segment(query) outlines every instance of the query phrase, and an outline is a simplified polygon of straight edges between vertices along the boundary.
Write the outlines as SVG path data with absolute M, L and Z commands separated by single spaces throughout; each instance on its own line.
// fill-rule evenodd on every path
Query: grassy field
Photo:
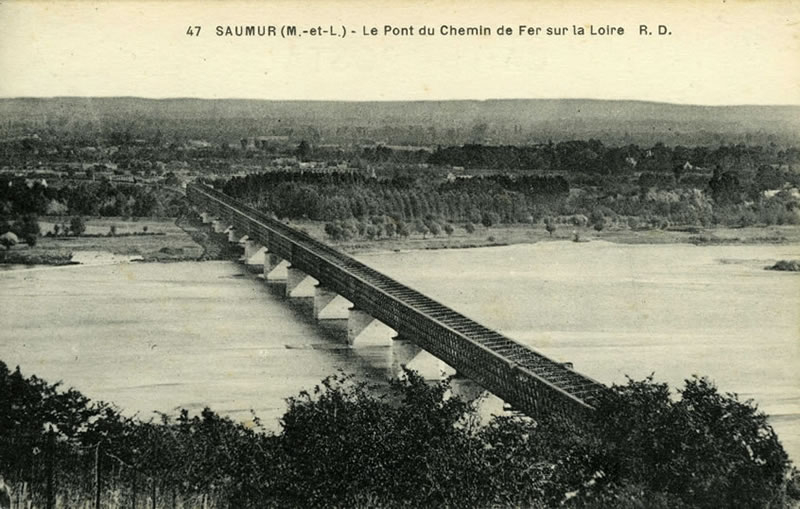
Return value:
M 151 218 L 134 221 L 117 218 L 86 219 L 87 228 L 84 236 L 61 236 L 57 237 L 41 236 L 34 248 L 20 242 L 9 251 L 0 253 L 0 262 L 36 264 L 50 264 L 69 263 L 73 253 L 80 251 L 104 251 L 119 255 L 141 256 L 144 261 L 167 261 L 192 260 L 200 258 L 204 252 L 204 248 L 193 240 L 190 227 L 186 231 L 177 225 L 175 218 Z M 70 222 L 53 218 L 41 220 L 42 234 L 52 231 L 53 225 Z M 107 236 L 112 225 L 116 226 L 117 236 Z M 147 227 L 147 235 L 142 231 Z

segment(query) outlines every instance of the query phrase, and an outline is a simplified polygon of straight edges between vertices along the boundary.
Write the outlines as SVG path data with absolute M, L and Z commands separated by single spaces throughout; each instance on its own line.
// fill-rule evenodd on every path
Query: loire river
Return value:
M 424 251 L 363 255 L 359 259 L 477 320 L 556 359 L 573 362 L 576 369 L 605 383 L 624 383 L 626 374 L 638 379 L 655 372 L 656 379 L 677 386 L 693 374 L 709 375 L 723 391 L 754 399 L 767 413 L 793 459 L 800 456 L 800 275 L 762 270 L 775 260 L 800 258 L 800 246 L 754 246 L 620 245 L 605 243 L 548 242 L 532 245 L 460 250 Z M 249 419 L 251 408 L 273 429 L 285 408 L 284 400 L 339 369 L 376 383 L 394 374 L 392 348 L 378 341 L 348 350 L 307 317 L 309 313 L 280 299 L 275 288 L 248 274 L 241 266 L 226 262 L 168 264 L 123 264 L 0 271 L 0 358 L 12 367 L 19 364 L 25 373 L 73 386 L 93 398 L 114 402 L 124 410 L 148 418 L 154 410 L 171 412 L 180 406 L 195 411 L 205 406 L 238 419 Z

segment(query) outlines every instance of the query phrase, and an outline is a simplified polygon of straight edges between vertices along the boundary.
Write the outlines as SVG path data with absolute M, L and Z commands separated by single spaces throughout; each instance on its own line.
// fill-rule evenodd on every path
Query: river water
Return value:
M 800 258 L 800 246 L 710 246 L 548 242 L 535 245 L 360 255 L 361 260 L 473 318 L 560 361 L 572 361 L 576 369 L 605 383 L 624 383 L 626 374 L 638 379 L 655 372 L 655 379 L 677 386 L 694 373 L 711 377 L 723 391 L 754 399 L 767 413 L 792 458 L 800 458 L 800 275 L 762 270 L 775 260 Z M 285 398 L 310 387 L 339 369 L 378 384 L 395 373 L 396 351 L 385 341 L 371 341 L 351 349 L 341 345 L 340 331 L 315 325 L 307 309 L 280 298 L 280 286 L 268 285 L 238 265 L 225 262 L 113 265 L 0 270 L 0 360 L 51 381 L 62 380 L 93 398 L 114 402 L 126 411 L 147 418 L 156 410 L 170 412 L 181 406 L 195 412 L 205 406 L 237 419 L 248 420 L 251 408 L 272 429 L 285 409 Z

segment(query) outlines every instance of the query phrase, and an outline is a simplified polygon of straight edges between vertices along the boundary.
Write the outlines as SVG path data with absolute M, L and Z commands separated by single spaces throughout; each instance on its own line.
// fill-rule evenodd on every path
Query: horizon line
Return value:
M 19 100 L 98 99 L 134 99 L 154 101 L 168 101 L 172 100 L 183 101 L 193 100 L 206 101 L 244 101 L 314 103 L 348 103 L 353 104 L 376 103 L 431 103 L 454 102 L 550 101 L 623 102 L 664 105 L 684 107 L 720 108 L 731 107 L 758 107 L 799 108 L 800 104 L 784 103 L 737 103 L 715 104 L 687 103 L 642 99 L 620 99 L 573 97 L 560 98 L 546 97 L 486 98 L 481 99 L 469 98 L 447 99 L 367 99 L 363 100 L 351 99 L 278 99 L 243 97 L 218 97 L 164 96 L 160 97 L 128 95 L 54 95 L 52 96 L 6 96 L 0 97 L 0 101 Z

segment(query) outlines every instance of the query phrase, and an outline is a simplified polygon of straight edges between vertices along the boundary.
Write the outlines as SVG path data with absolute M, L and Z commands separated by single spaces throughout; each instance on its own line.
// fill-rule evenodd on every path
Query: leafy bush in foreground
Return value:
M 213 493 L 218 507 L 544 507 L 561 506 L 579 508 L 612 507 L 783 507 L 798 499 L 800 481 L 765 416 L 748 402 L 739 402 L 735 395 L 723 395 L 703 377 L 687 381 L 678 400 L 672 400 L 667 386 L 649 379 L 612 387 L 598 408 L 596 422 L 579 425 L 559 419 L 496 418 L 487 426 L 479 427 L 473 407 L 451 394 L 448 382 L 429 384 L 411 370 L 380 393 L 343 375 L 329 377 L 313 390 L 289 399 L 280 434 L 263 433 L 257 418 L 249 427 L 206 410 L 194 417 L 183 411 L 176 417 L 149 421 L 123 417 L 114 407 L 91 402 L 75 390 L 63 391 L 35 377 L 24 378 L 18 369 L 12 372 L 0 361 L 0 437 L 34 436 L 54 427 L 60 449 L 87 447 L 100 441 L 110 456 L 184 493 Z M 36 468 L 24 441 L 0 440 L 0 472 L 7 480 L 40 482 L 40 478 L 23 479 Z
M 776 494 L 781 492 L 789 466 L 788 457 L 764 414 L 749 402 L 740 402 L 735 394 L 722 395 L 705 377 L 687 380 L 678 401 L 671 400 L 668 385 L 654 383 L 652 377 L 640 382 L 629 381 L 627 385 L 614 387 L 597 412 L 598 433 L 604 444 L 604 468 L 609 477 L 644 486 L 648 491 L 667 493 L 680 498 L 689 506 L 708 507 L 764 507 L 776 501 Z

